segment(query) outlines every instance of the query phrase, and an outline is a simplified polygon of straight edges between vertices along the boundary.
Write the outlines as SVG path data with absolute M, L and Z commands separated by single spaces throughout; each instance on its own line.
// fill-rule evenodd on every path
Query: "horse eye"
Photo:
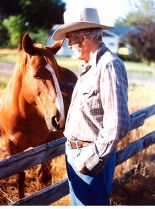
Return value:
M 34 78 L 38 79 L 42 79 L 41 78 L 40 76 L 36 74 L 35 76 L 34 74 Z

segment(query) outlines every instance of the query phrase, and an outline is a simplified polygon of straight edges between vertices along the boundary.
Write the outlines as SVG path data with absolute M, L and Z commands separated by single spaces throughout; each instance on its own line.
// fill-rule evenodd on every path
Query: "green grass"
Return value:
M 8 82 L 11 76 L 11 74 L 10 73 L 6 73 L 0 72 L 0 89 L 5 89 Z
M 127 70 L 128 76 L 133 77 L 143 77 L 150 78 L 148 77 L 155 78 L 155 67 L 152 67 L 145 63 L 131 62 L 124 62 Z M 72 70 L 75 72 L 79 73 L 80 71 L 80 61 L 70 57 L 56 57 L 57 61 L 60 65 Z
M 146 79 L 151 78 L 155 78 L 155 68 L 150 66 L 145 63 L 126 62 L 125 61 L 125 65 L 127 70 L 128 76 L 133 77 L 145 77 Z M 77 74 L 79 74 L 81 68 L 80 65 L 81 61 L 75 59 L 70 57 L 64 57 L 56 56 L 56 57 L 58 64 L 62 66 L 72 70 L 73 71 Z M 16 55 L 0 55 L 0 63 L 8 63 L 15 64 L 16 60 Z M 11 75 L 10 75 L 7 73 L 1 73 L 0 71 L 0 89 L 4 89 L 6 86 Z M 133 92 L 140 85 L 144 85 L 143 84 L 135 83 L 130 83 L 129 86 L 129 92 Z M 143 87 L 142 86 L 139 88 L 143 89 Z M 148 86 L 148 83 L 147 84 Z
M 16 55 L 0 55 L 0 63 L 1 63 L 15 64 L 16 63 L 16 59 L 17 59 Z
M 80 71 L 80 63 L 82 63 L 78 60 L 70 57 L 64 57 L 56 56 L 56 57 L 58 64 L 71 70 L 77 73 L 81 72 Z
M 134 77 L 134 76 L 138 77 L 155 78 L 155 67 L 152 67 L 148 65 L 145 63 L 128 62 L 124 62 L 127 70 L 128 76 L 130 76 Z M 80 70 L 80 61 L 70 57 L 64 57 L 56 56 L 56 57 L 58 64 L 69 69 L 70 69 L 76 73 L 79 74 Z M 0 63 L 4 63 L 15 64 L 17 58 L 15 54 L 4 54 L 0 53 Z
M 135 76 L 150 77 L 154 77 L 155 79 L 155 67 L 152 67 L 145 63 L 131 62 L 125 62 L 125 65 L 129 76 Z

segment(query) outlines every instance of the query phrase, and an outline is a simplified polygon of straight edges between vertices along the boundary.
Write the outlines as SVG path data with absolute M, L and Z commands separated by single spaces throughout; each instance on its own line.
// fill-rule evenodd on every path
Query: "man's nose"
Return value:
M 72 45 L 68 45 L 68 48 L 71 49 L 72 49 Z
M 74 41 L 70 39 L 68 42 L 68 46 L 71 47 L 72 47 L 72 46 L 74 43 Z

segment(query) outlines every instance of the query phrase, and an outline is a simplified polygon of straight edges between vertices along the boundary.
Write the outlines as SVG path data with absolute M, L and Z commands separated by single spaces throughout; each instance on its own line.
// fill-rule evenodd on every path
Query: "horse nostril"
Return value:
M 59 124 L 57 122 L 56 116 L 53 116 L 51 120 L 53 127 L 57 130 L 61 129 L 60 128 Z

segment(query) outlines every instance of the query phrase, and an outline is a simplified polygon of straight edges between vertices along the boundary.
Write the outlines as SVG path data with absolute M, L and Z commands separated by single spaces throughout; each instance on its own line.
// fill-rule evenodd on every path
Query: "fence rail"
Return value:
M 55 141 L 44 144 L 26 151 L 15 155 L 4 160 L 0 161 L 0 180 L 14 174 L 17 172 L 23 171 L 29 168 L 31 168 L 38 164 L 45 162 L 58 156 L 65 153 L 65 143 L 66 139 L 62 138 Z M 47 205 L 51 204 L 69 193 L 68 188 L 68 184 L 67 179 L 63 179 L 63 180 L 53 185 L 49 186 L 30 196 L 24 198 L 18 201 L 11 204 L 12 205 Z M 117 152 L 117 159 L 116 166 L 120 164 L 141 151 L 147 147 L 155 143 L 155 130 L 145 136 L 130 144 L 122 150 Z M 145 120 L 155 114 L 155 105 L 151 105 L 130 115 L 131 121 L 130 131 L 138 127 L 143 125 Z

